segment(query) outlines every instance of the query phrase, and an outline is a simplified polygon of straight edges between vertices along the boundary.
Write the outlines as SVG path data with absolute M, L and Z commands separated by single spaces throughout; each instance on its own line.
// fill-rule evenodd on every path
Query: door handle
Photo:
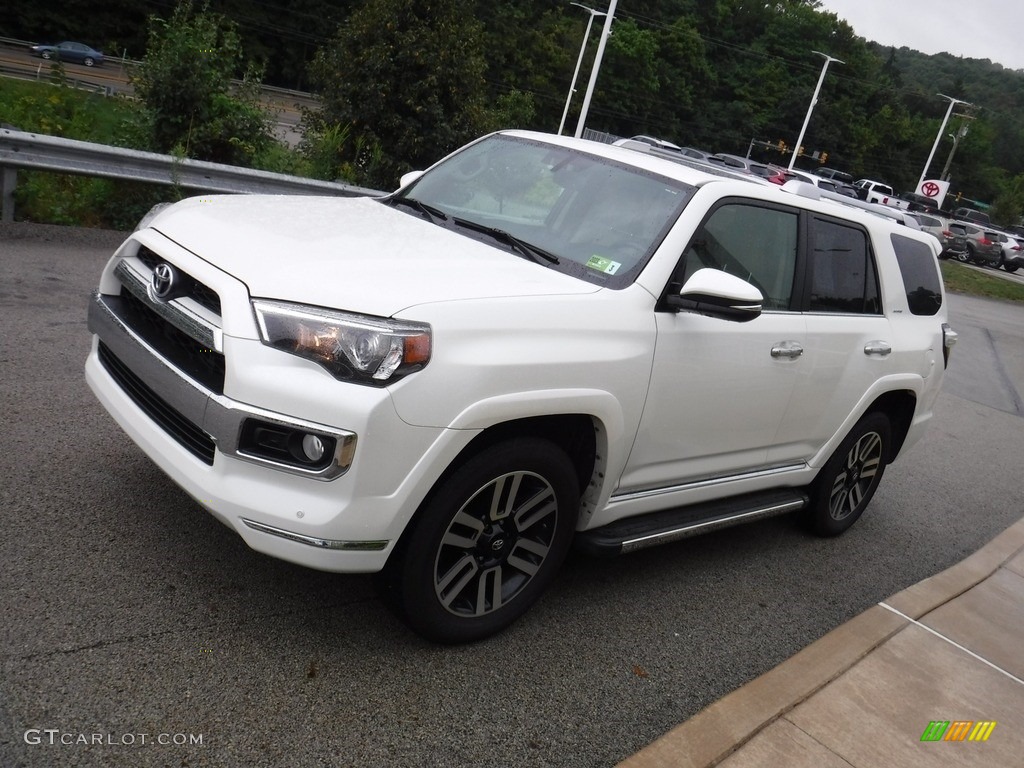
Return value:
M 880 340 L 874 340 L 867 343 L 864 348 L 864 353 L 869 356 L 885 357 L 890 354 L 892 350 L 891 346 L 888 342 Z
M 795 359 L 802 355 L 804 350 L 801 344 L 795 341 L 782 341 L 774 345 L 771 350 L 771 356 L 774 358 Z

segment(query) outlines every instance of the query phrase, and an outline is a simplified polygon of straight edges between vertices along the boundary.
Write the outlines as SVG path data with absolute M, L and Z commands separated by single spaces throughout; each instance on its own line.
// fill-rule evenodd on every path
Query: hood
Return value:
M 151 227 L 201 258 L 245 283 L 251 296 L 304 303 L 387 317 L 419 304 L 484 298 L 593 293 L 600 287 L 560 273 L 509 252 L 367 198 L 240 195 L 194 197 L 165 209 L 150 223 Z

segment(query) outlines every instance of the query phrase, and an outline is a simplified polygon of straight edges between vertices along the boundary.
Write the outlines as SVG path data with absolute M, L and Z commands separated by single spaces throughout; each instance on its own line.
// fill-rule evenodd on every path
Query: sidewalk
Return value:
M 922 766 L 977 766 L 987 768 L 1024 766 L 1024 518 L 964 561 L 895 595 L 854 618 L 767 673 L 721 699 L 620 764 L 619 768 L 761 768 L 769 765 L 784 768 L 918 768 Z M 976 727 L 982 736 L 993 720 L 996 724 L 986 741 L 969 740 Z M 933 720 L 951 724 L 934 726 L 929 735 L 952 738 L 921 741 Z

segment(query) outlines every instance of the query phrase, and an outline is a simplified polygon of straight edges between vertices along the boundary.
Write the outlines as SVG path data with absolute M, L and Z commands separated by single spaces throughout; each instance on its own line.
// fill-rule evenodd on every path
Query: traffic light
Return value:
M 828 157 L 828 153 L 826 152 L 822 152 L 819 159 L 819 163 L 823 165 L 824 164 L 826 163 Z

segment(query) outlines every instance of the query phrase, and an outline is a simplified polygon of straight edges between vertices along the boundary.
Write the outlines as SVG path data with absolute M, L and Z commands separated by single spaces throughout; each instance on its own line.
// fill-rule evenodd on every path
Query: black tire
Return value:
M 1004 263 L 1004 268 L 1006 272 L 1011 273 L 1015 273 L 1019 267 L 1015 265 L 1013 266 L 1008 265 Z
M 47 59 L 47 60 L 52 58 L 52 53 L 48 51 L 44 51 L 40 54 L 42 59 Z
M 973 257 L 973 253 L 972 249 L 968 246 L 964 251 L 956 255 L 957 260 L 962 263 L 968 263 L 972 261 Z
M 93 67 L 95 63 L 94 59 L 90 57 L 86 57 L 83 62 L 86 67 Z
M 468 460 L 442 481 L 418 513 L 382 576 L 393 603 L 412 630 L 437 643 L 463 643 L 482 639 L 507 627 L 535 603 L 554 577 L 566 555 L 574 533 L 580 494 L 574 466 L 563 450 L 545 439 L 523 438 L 495 444 Z
M 891 424 L 883 413 L 873 412 L 864 416 L 853 428 L 818 474 L 811 488 L 811 501 L 804 518 L 807 527 L 820 536 L 836 536 L 846 531 L 857 521 L 870 501 L 883 475 L 891 441 Z

